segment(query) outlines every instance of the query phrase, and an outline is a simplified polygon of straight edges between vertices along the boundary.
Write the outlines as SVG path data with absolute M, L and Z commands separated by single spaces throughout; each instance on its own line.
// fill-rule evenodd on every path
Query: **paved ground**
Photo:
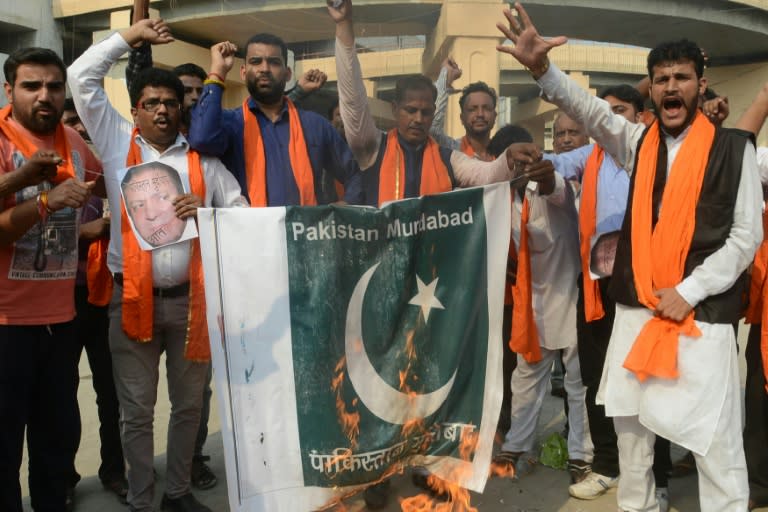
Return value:
M 473 493 L 471 504 L 482 512 L 612 512 L 616 510 L 615 492 L 594 501 L 583 501 L 568 498 L 568 473 L 540 466 L 531 474 L 518 481 L 494 478 L 489 481 L 482 495 Z M 99 462 L 98 424 L 95 407 L 95 400 L 87 359 L 83 357 L 80 367 L 81 380 L 79 395 L 83 419 L 83 435 L 77 459 L 77 468 L 83 478 L 77 489 L 76 512 L 127 512 L 127 507 L 120 505 L 113 496 L 103 490 L 96 475 Z M 209 425 L 211 434 L 206 445 L 206 451 L 211 457 L 210 465 L 219 479 L 219 484 L 209 491 L 196 491 L 197 498 L 216 512 L 228 512 L 222 442 L 217 414 L 213 414 Z M 156 503 L 158 508 L 164 483 L 166 434 L 169 411 L 164 376 L 161 374 L 161 388 L 158 393 L 155 428 L 155 465 L 158 475 Z M 672 512 L 699 512 L 696 476 L 671 480 L 670 488 Z M 540 422 L 541 438 L 554 431 L 562 431 L 563 424 L 562 400 L 547 396 Z M 394 478 L 393 497 L 385 511 L 392 512 L 401 510 L 396 496 L 411 496 L 419 493 L 406 475 Z M 350 512 L 366 510 L 361 498 L 352 498 L 346 502 L 346 509 Z M 22 466 L 22 483 L 26 496 L 26 458 Z M 746 340 L 746 332 L 742 329 L 740 339 L 742 348 Z M 673 452 L 673 461 L 681 455 L 679 449 Z M 25 498 L 25 510 L 31 510 L 28 498 Z M 218 411 L 214 393 L 213 411 Z M 741 365 L 743 376 L 744 362 L 742 357 Z M 768 512 L 766 507 L 760 512 Z

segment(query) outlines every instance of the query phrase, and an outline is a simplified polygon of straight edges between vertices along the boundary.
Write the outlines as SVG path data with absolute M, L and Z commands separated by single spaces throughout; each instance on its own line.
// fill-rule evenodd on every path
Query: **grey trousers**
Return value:
M 190 470 L 201 412 L 203 388 L 209 364 L 189 361 L 183 358 L 188 320 L 188 297 L 168 298 L 154 297 L 153 339 L 143 344 L 129 339 L 122 330 L 122 287 L 116 284 L 109 310 L 110 323 L 109 338 L 116 389 L 120 405 L 120 430 L 129 486 L 128 502 L 135 512 L 152 512 L 154 499 L 154 480 L 153 465 L 154 455 L 153 430 L 154 408 L 157 396 L 160 356 L 165 350 L 169 398 L 171 405 L 167 442 L 166 496 L 175 498 L 190 492 Z

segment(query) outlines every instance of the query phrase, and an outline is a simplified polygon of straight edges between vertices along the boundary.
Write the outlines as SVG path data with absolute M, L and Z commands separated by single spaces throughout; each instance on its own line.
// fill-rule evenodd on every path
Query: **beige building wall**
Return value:
M 768 80 L 768 62 L 744 65 L 716 67 L 707 69 L 705 75 L 708 79 L 709 86 L 713 88 L 719 95 L 729 97 L 730 115 L 723 125 L 732 127 L 754 99 L 758 91 Z M 768 129 L 764 126 L 757 138 L 757 145 L 762 146 L 768 146 Z

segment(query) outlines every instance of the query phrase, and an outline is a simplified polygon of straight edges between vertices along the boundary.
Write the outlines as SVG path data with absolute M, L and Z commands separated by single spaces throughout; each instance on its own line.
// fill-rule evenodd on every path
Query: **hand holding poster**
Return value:
M 173 202 L 177 197 L 186 193 L 180 174 L 175 169 L 159 161 L 153 161 L 131 167 L 120 173 L 121 192 L 131 226 L 142 250 L 150 250 L 197 237 L 196 225 L 192 218 L 180 219 L 176 214 L 176 209 Z
M 424 464 L 436 475 L 481 492 L 486 481 L 501 398 L 501 367 L 503 290 L 510 229 L 509 186 L 504 184 L 391 203 L 382 209 L 352 207 L 272 208 L 201 210 L 199 216 L 213 361 L 220 400 L 231 511 L 296 511 L 316 509 L 408 465 Z M 472 439 L 470 453 L 459 454 L 461 439 Z

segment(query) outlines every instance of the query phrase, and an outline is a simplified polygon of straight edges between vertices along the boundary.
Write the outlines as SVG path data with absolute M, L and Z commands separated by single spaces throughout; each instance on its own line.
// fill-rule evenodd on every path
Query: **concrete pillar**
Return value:
M 438 22 L 432 32 L 428 35 L 422 60 L 424 73 L 435 78 L 439 72 L 442 61 L 448 56 L 452 56 L 463 71 L 462 77 L 453 84 L 454 88 L 459 89 L 472 82 L 483 81 L 498 91 L 499 87 L 499 55 L 495 48 L 502 36 L 494 30 L 496 21 L 501 20 L 503 3 L 499 0 L 444 0 Z M 459 117 L 458 95 L 450 97 L 445 126 L 446 133 L 453 137 L 460 137 L 465 133 Z

